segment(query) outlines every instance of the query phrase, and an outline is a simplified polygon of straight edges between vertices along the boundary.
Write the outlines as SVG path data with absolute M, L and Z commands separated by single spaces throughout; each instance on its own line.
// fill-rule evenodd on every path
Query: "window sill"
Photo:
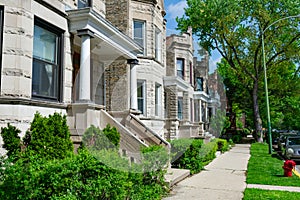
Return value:
M 0 97 L 0 104 L 4 104 L 19 105 L 34 106 L 38 106 L 51 108 L 55 108 L 66 109 L 68 104 L 55 102 L 51 101 L 41 100 L 33 99 L 17 98 Z

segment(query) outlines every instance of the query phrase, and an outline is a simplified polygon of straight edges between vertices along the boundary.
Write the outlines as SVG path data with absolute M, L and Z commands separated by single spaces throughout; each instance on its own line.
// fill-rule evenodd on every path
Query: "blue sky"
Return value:
M 186 0 L 165 0 L 165 9 L 167 14 L 166 14 L 165 18 L 167 21 L 167 35 L 173 34 L 177 34 L 180 32 L 176 30 L 177 25 L 176 18 L 178 16 L 180 17 L 184 15 L 184 8 L 188 6 L 187 5 Z M 219 53 L 215 51 L 213 51 L 210 60 L 210 72 L 213 72 L 216 67 L 216 63 L 220 61 L 221 57 Z

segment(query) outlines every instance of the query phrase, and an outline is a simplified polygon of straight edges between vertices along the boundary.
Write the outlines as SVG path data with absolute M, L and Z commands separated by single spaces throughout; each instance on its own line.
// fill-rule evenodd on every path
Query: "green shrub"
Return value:
M 7 151 L 7 156 L 9 157 L 13 156 L 13 157 L 18 155 L 21 151 L 21 140 L 19 136 L 19 135 L 21 132 L 20 130 L 13 126 L 9 124 L 5 127 L 1 128 L 1 135 L 4 143 L 3 148 L 5 148 Z
M 217 150 L 218 147 L 216 141 L 212 141 L 210 142 L 202 145 L 202 146 L 199 152 L 201 162 L 203 165 L 203 166 L 207 164 L 213 160 L 216 156 L 215 154 Z
M 227 141 L 228 140 L 222 139 L 216 139 L 217 145 L 218 145 L 218 149 L 217 150 L 222 152 L 222 153 L 229 150 L 229 145 Z
M 115 126 L 111 128 L 109 124 L 101 131 L 99 128 L 92 125 L 86 130 L 83 136 L 82 141 L 82 146 L 87 148 L 91 151 L 96 151 L 104 149 L 118 149 L 120 140 L 120 133 L 116 130 Z
M 111 127 L 110 124 L 106 124 L 108 125 L 103 129 L 104 136 L 105 135 L 114 146 L 119 147 L 120 139 L 120 134 L 115 127 Z
M 162 198 L 162 196 L 166 194 L 168 190 L 167 184 L 165 183 L 164 176 L 166 173 L 166 169 L 169 158 L 167 150 L 163 146 L 155 146 L 145 147 L 147 148 L 142 148 L 142 152 L 143 160 L 141 165 L 133 164 L 132 167 L 132 173 L 129 174 L 129 179 L 133 184 L 129 195 L 129 199 L 136 200 L 142 200 L 147 199 L 154 200 L 158 200 Z
M 20 160 L 8 168 L 6 173 L 7 175 L 5 181 L 0 186 L 0 191 L 5 191 L 0 194 L 0 199 L 56 199 L 63 199 L 67 196 L 72 199 L 118 199 L 122 200 L 126 198 L 131 187 L 131 182 L 128 183 L 128 170 L 117 170 L 109 167 L 97 159 L 86 151 L 81 151 L 78 155 L 74 155 L 61 160 L 54 160 L 48 161 L 35 159 L 34 157 L 31 158 L 30 163 L 25 163 Z M 128 166 L 128 161 L 119 157 L 117 152 L 111 151 L 106 151 L 102 156 L 106 155 L 107 159 L 112 159 L 119 163 L 120 166 Z
M 28 155 L 38 155 L 43 158 L 48 159 L 62 159 L 69 155 L 73 153 L 73 144 L 70 138 L 69 128 L 67 125 L 66 115 L 62 116 L 60 113 L 55 113 L 46 117 L 41 116 L 39 113 L 36 113 L 30 127 L 30 130 L 26 132 L 23 142 L 26 147 L 25 153 Z
M 34 199 L 75 199 L 100 199 L 107 200 L 112 199 L 117 200 L 130 199 L 134 200 L 151 199 L 161 199 L 168 189 L 165 184 L 164 180 L 164 176 L 166 172 L 165 167 L 168 160 L 168 155 L 165 148 L 158 146 L 151 146 L 142 150 L 144 161 L 140 164 L 134 164 L 129 165 L 128 159 L 120 157 L 116 147 L 119 145 L 120 137 L 115 128 L 108 126 L 102 132 L 93 126 L 88 129 L 85 138 L 87 144 L 91 143 L 106 147 L 100 150 L 95 148 L 88 152 L 85 148 L 79 149 L 78 154 L 74 154 L 68 128 L 66 124 L 66 118 L 56 113 L 48 118 L 44 117 L 37 113 L 35 116 L 30 128 L 23 139 L 25 150 L 17 160 L 13 160 L 9 158 L 0 157 L 0 199 L 7 200 L 21 199 L 25 200 Z M 9 144 L 20 144 L 15 136 L 10 135 Z M 11 145 L 11 149 L 18 149 L 19 145 Z M 18 131 L 11 126 L 9 130 Z
M 201 161 L 201 158 L 199 153 L 201 148 L 203 144 L 203 140 L 182 139 L 178 139 L 180 140 L 173 140 L 171 143 L 172 167 L 176 168 L 189 169 L 192 175 L 193 174 L 199 172 L 203 167 L 203 165 Z

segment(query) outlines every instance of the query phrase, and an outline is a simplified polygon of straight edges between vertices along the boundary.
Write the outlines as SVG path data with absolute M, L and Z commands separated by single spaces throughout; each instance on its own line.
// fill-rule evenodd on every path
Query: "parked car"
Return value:
M 300 137 L 299 135 L 297 136 L 289 136 L 286 138 L 285 147 L 285 154 L 284 154 L 287 159 L 295 160 L 296 161 L 300 161 Z

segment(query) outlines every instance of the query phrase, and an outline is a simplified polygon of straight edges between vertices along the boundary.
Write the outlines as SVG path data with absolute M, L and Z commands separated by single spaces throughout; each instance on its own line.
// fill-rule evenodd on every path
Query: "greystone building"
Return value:
M 148 0 L 0 0 L 0 35 L 1 39 L 0 48 L 0 69 L 1 73 L 0 90 L 0 127 L 5 127 L 9 123 L 20 129 L 24 135 L 30 124 L 36 112 L 46 115 L 58 112 L 66 115 L 72 138 L 76 146 L 80 143 L 82 134 L 92 124 L 102 129 L 108 124 L 116 127 L 121 134 L 120 151 L 134 161 L 139 160 L 139 151 L 141 146 L 147 146 L 157 144 L 169 147 L 169 143 L 164 138 L 195 137 L 202 136 L 205 130 L 201 123 L 205 123 L 203 115 L 207 116 L 207 105 L 208 93 L 198 94 L 194 84 L 198 81 L 194 74 L 197 67 L 194 63 L 191 30 L 186 34 L 174 37 L 170 43 L 166 37 L 166 25 L 164 5 L 164 1 Z M 175 54 L 172 60 L 168 54 Z M 186 66 L 181 69 L 179 65 Z

